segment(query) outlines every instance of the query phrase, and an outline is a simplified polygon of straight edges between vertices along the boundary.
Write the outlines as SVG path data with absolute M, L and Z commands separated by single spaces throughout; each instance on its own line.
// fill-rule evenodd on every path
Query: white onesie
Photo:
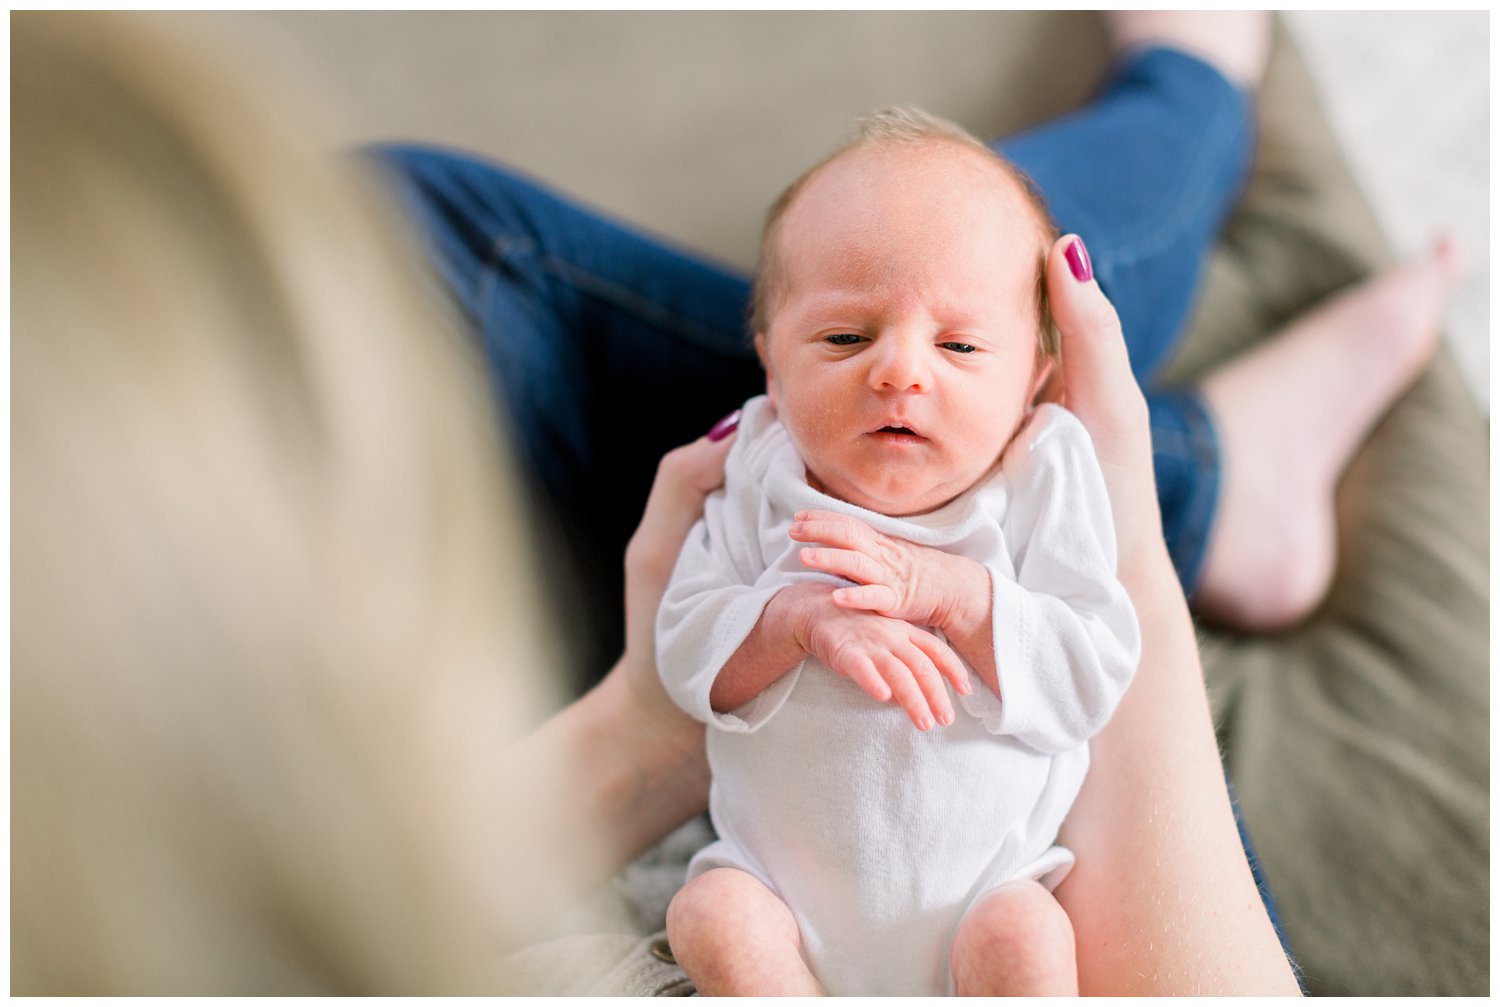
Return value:
M 839 995 L 936 995 L 951 992 L 948 951 L 963 914 L 982 894 L 1009 881 L 1033 877 L 1054 886 L 1072 865 L 1072 853 L 1053 843 L 1088 769 L 1087 739 L 1105 724 L 1136 669 L 1140 633 L 1128 597 L 1116 578 L 1113 525 L 1104 483 L 1086 430 L 1066 409 L 1045 404 L 980 484 L 930 514 L 893 519 L 812 490 L 788 433 L 763 395 L 747 403 L 725 468 L 725 487 L 708 499 L 704 517 L 689 534 L 660 609 L 657 650 L 664 684 L 678 705 L 709 725 L 707 751 L 713 777 L 709 808 L 719 840 L 693 858 L 689 878 L 719 865 L 739 868 L 758 878 L 789 905 L 801 929 L 804 957 L 828 993 Z M 972 696 L 952 691 L 956 722 L 923 734 L 895 702 L 879 703 L 811 657 L 731 714 L 711 711 L 711 685 L 779 589 L 800 580 L 838 580 L 803 567 L 788 529 L 803 508 L 849 513 L 883 533 L 976 559 L 991 572 L 998 697 L 971 671 Z

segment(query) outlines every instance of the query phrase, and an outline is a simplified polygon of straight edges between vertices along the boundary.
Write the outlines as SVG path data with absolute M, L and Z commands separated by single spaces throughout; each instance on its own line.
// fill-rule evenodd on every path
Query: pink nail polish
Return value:
M 737 409 L 714 424 L 707 434 L 708 440 L 716 442 L 722 440 L 737 429 L 742 411 Z
M 1065 257 L 1076 280 L 1081 283 L 1089 282 L 1093 276 L 1091 261 L 1081 238 L 1075 237 L 1065 250 Z

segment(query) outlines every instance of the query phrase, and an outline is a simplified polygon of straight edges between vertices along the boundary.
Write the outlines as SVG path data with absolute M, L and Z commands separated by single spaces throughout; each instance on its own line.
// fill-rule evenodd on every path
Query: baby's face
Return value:
M 767 332 L 756 335 L 768 373 L 768 394 L 801 453 L 812 485 L 850 503 L 890 515 L 918 514 L 937 508 L 976 483 L 993 465 L 1018 427 L 1035 389 L 1038 318 L 1034 294 L 1043 233 L 1017 182 L 981 155 L 954 143 L 922 148 L 865 147 L 843 154 L 812 177 L 782 219 L 776 250 L 780 278 Z

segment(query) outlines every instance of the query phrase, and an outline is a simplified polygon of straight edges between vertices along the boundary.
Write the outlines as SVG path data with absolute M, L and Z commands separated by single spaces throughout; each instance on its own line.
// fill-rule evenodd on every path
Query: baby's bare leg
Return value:
M 966 915 L 956 933 L 949 960 L 958 995 L 1010 996 L 1026 995 L 1077 996 L 1078 984 L 1073 928 L 1065 912 L 1047 889 L 1033 880 L 1008 884 L 984 896 Z
M 779 996 L 824 994 L 800 955 L 800 932 L 790 909 L 757 879 L 742 871 L 718 867 L 693 879 L 672 899 L 667 912 L 668 939 L 676 959 L 703 996 L 744 995 Z

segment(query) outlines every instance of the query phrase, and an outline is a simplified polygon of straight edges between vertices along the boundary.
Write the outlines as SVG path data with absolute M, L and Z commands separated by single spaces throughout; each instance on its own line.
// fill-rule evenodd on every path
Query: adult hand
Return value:
M 657 610 L 683 541 L 702 512 L 706 495 L 721 484 L 732 425 L 722 420 L 713 433 L 667 454 L 662 460 L 641 522 L 626 551 L 626 650 L 619 663 L 596 687 L 552 717 L 513 750 L 505 770 L 523 784 L 536 781 L 539 766 L 548 768 L 547 793 L 568 797 L 540 805 L 541 820 L 532 822 L 549 840 L 555 863 L 567 866 L 564 883 L 576 895 L 591 891 L 664 835 L 706 807 L 710 779 L 701 725 L 672 703 L 656 673 L 655 624 Z
M 650 716 L 685 727 L 696 723 L 671 702 L 657 676 L 655 626 L 659 605 L 687 534 L 702 515 L 707 495 L 722 485 L 724 464 L 738 421 L 738 412 L 717 424 L 709 434 L 666 454 L 661 461 L 640 523 L 625 552 L 626 651 L 622 663 L 630 682 L 632 694 Z
M 1093 278 L 1086 248 L 1076 235 L 1064 235 L 1052 246 L 1047 263 L 1047 287 L 1052 315 L 1061 336 L 1063 366 L 1043 395 L 1062 404 L 1078 417 L 1090 434 L 1108 489 L 1116 531 L 1122 580 L 1162 546 L 1162 529 L 1154 479 L 1149 421 L 1144 397 L 1132 373 L 1118 315 Z
M 1237 834 L 1204 687 L 1193 626 L 1163 541 L 1152 466 L 1149 422 L 1144 398 L 1132 375 L 1118 317 L 1094 281 L 1082 241 L 1068 234 L 1049 253 L 1047 279 L 1051 310 L 1060 332 L 1065 366 L 1050 391 L 1080 419 L 1091 436 L 1110 495 L 1119 552 L 1119 572 L 1140 617 L 1142 645 L 1140 668 L 1110 722 L 1090 742 L 1090 771 L 1058 838 L 1077 855 L 1077 864 L 1055 893 L 1074 925 L 1080 990 L 1083 994 L 1296 993 L 1297 986 L 1260 900 Z

